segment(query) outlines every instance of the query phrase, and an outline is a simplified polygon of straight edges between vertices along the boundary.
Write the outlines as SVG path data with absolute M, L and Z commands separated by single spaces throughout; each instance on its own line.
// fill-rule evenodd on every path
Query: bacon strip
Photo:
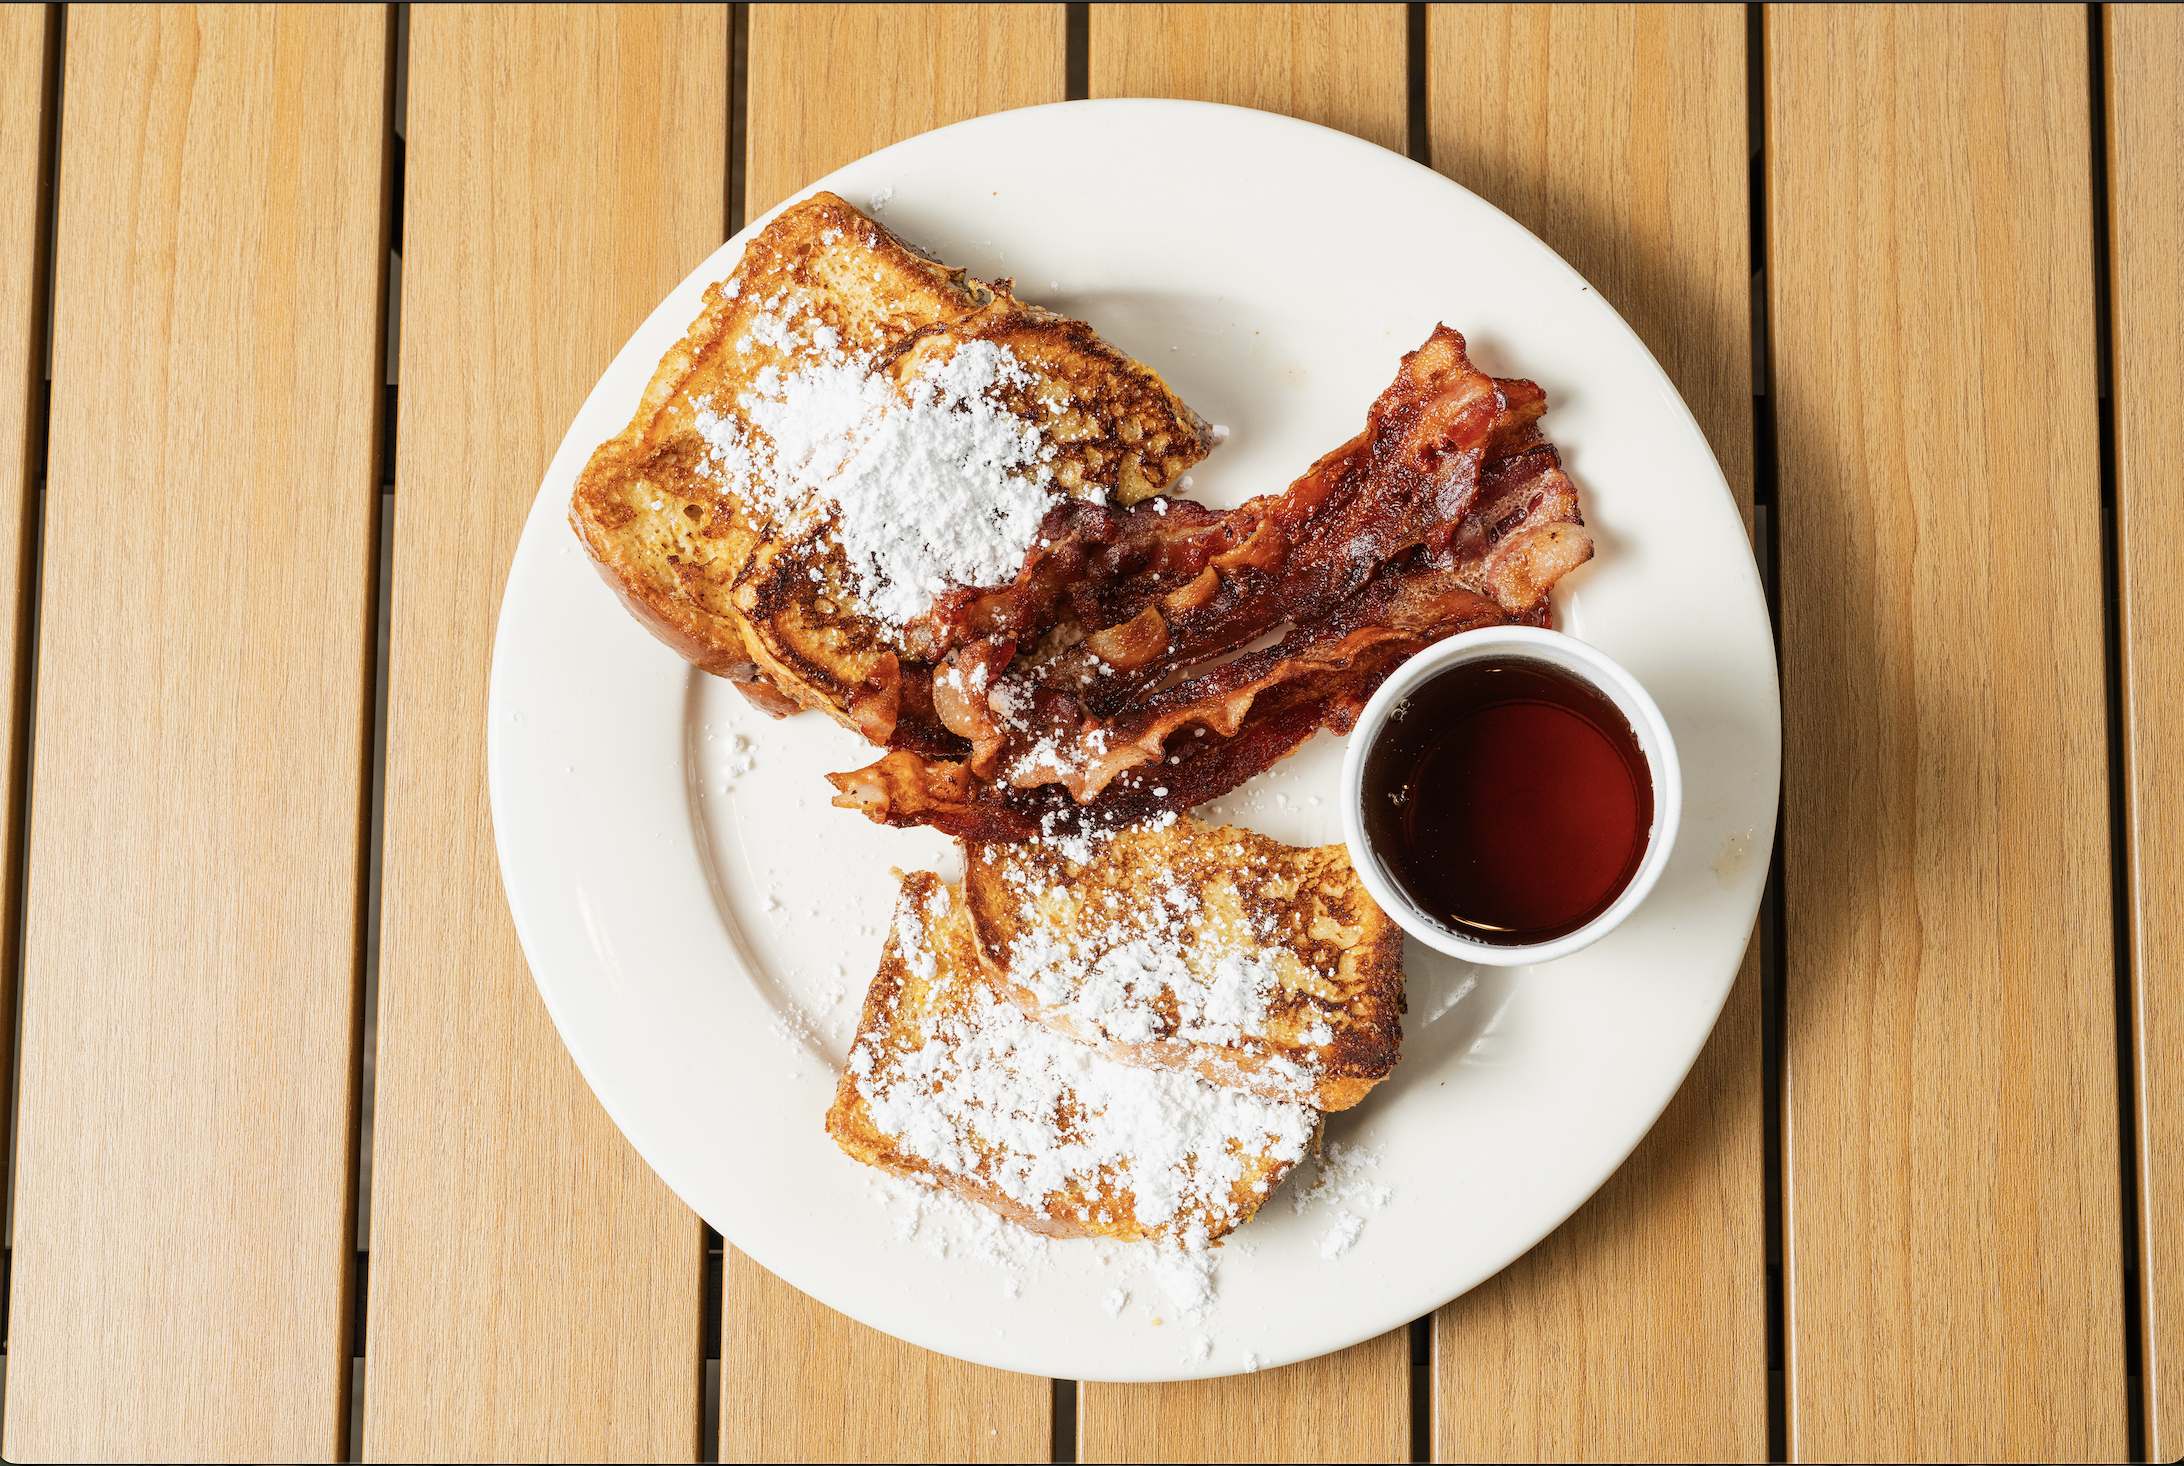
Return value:
M 1006 591 L 962 594 L 934 611 L 934 645 L 957 643 L 918 711 L 919 673 L 905 667 L 902 719 L 887 756 L 865 769 L 832 776 L 838 803 L 889 825 L 927 824 L 976 839 L 1011 840 L 1197 806 L 1266 769 L 1324 727 L 1346 731 L 1387 672 L 1436 639 L 1487 624 L 1548 624 L 1551 585 L 1593 553 L 1570 482 L 1537 427 L 1546 396 L 1533 382 L 1487 378 L 1468 363 L 1461 335 L 1440 326 L 1371 408 L 1366 432 L 1318 462 L 1284 494 L 1265 496 L 1223 516 L 1177 500 L 1124 512 L 1067 505 L 1050 520 L 1050 545 Z M 1096 628 L 1062 653 L 1005 671 L 1018 648 L 1065 619 Z M 1286 619 L 1297 626 L 1278 643 L 1175 682 L 1176 674 L 1232 652 Z
M 1007 840 L 1094 823 L 1126 822 L 1166 810 L 1184 811 L 1221 795 L 1280 760 L 1323 727 L 1345 732 L 1386 674 L 1423 647 L 1450 634 L 1508 620 L 1501 608 L 1462 584 L 1461 574 L 1422 555 L 1384 570 L 1322 622 L 1143 701 L 1110 723 L 1089 728 L 1079 737 L 1078 759 L 1059 763 L 1049 778 L 1016 747 L 1019 768 L 998 779 L 983 778 L 961 761 L 928 761 L 898 750 L 864 770 L 829 776 L 843 796 L 835 803 L 861 809 L 881 824 L 933 824 L 949 833 Z
M 1282 621 L 1307 623 L 1331 612 L 1382 565 L 1417 546 L 1443 549 L 1477 494 L 1480 467 L 1506 413 L 1506 397 L 1496 383 L 1469 363 L 1460 334 L 1441 326 L 1419 350 L 1406 356 L 1395 381 L 1371 406 L 1366 432 L 1319 460 L 1284 493 L 1254 499 L 1226 517 L 1230 548 L 1206 561 L 1218 579 L 1190 604 L 1163 606 L 1168 641 L 1159 654 L 1126 666 L 1114 665 L 1094 637 L 1041 670 L 1042 684 L 1075 691 L 1091 716 L 1108 719 L 1172 673 L 1248 644 Z

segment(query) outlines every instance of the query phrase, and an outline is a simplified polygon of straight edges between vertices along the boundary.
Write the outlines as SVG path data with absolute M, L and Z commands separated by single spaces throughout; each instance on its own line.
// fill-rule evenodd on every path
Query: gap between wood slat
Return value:
M 1083 100 L 1089 98 L 1090 4 L 1079 1 L 1065 5 L 1065 100 Z
M 2113 537 L 2120 605 L 2122 717 L 2128 870 L 2130 1141 L 2125 1183 L 2135 1194 L 2130 1257 L 2136 1268 L 2125 1300 L 2135 1428 L 2145 1460 L 2184 1458 L 2184 1204 L 2177 1157 L 2184 1154 L 2184 1003 L 2177 980 L 2179 951 L 2184 949 L 2184 845 L 2175 834 L 2184 793 L 2174 756 L 2184 721 L 2179 692 L 2184 609 L 2174 575 L 2173 530 L 2184 486 L 2184 421 L 2178 413 L 2179 382 L 2184 380 L 2184 303 L 2175 286 L 2184 271 L 2177 221 L 2184 216 L 2184 99 L 2175 82 L 2184 69 L 2184 20 L 2174 6 L 2100 6 L 2094 37 L 2101 49 L 2099 130 L 2105 145 L 2106 197 L 2096 201 L 2098 236 L 2107 246 L 2110 373 L 2108 456 L 2115 494 Z
M 1430 166 L 1430 122 L 1428 102 L 1428 25 L 1429 5 L 1421 1 L 1405 5 L 1406 101 L 1406 135 L 1405 156 L 1421 165 Z
M 0 900 L 6 903 L 0 947 L 0 974 L 4 974 L 6 1003 L 0 1026 L 7 1036 L 0 1076 L 7 1098 L 6 1163 L 0 1178 L 6 1185 L 4 1230 L 0 1230 L 0 1432 L 4 1432 L 8 1325 L 12 1290 L 13 1188 L 21 1031 L 21 917 L 27 890 L 27 841 L 37 665 L 38 591 L 42 569 L 43 512 L 49 413 L 55 187 L 59 141 L 60 80 L 65 42 L 65 10 L 52 4 L 40 13 L 36 195 L 33 205 L 30 290 L 22 366 L 25 419 L 22 459 L 19 578 L 13 661 L 16 674 L 9 701 L 9 755 L 0 773 L 7 783 L 6 868 L 0 879 Z
M 368 758 L 364 910 L 361 936 L 362 994 L 355 1051 L 357 1111 L 353 1148 L 355 1253 L 349 1302 L 351 1364 L 344 1433 L 349 1461 L 361 1460 L 365 1415 L 373 1118 L 375 1091 L 391 617 L 393 608 L 394 486 L 397 480 L 399 341 L 401 310 L 400 258 L 404 175 L 403 133 L 410 5 L 395 4 L 388 36 L 387 123 L 383 139 L 386 236 L 380 255 L 383 262 L 380 317 L 382 375 L 376 492 L 379 496 L 373 574 L 372 732 Z
M 2110 251 L 2106 218 L 2108 195 L 2107 58 L 2101 5 L 2087 4 L 2092 248 L 2098 412 L 2103 625 L 2113 931 L 2115 973 L 2118 1128 L 2127 1459 L 2145 1459 L 2145 1435 L 2140 1376 L 2137 1208 L 2132 1004 L 2131 885 L 2128 828 L 2128 763 L 2125 747 L 2125 696 L 2123 668 L 2112 359 Z
M 13 1247 L 15 1136 L 19 1091 L 22 956 L 20 921 L 27 883 L 28 814 L 35 725 L 39 593 L 50 398 L 52 296 L 62 73 L 65 57 L 65 7 L 44 6 L 39 91 L 38 177 L 33 265 L 32 334 L 26 357 L 23 534 L 20 596 L 16 634 L 17 678 L 10 692 L 9 714 L 14 732 L 12 754 L 4 771 L 14 814 L 5 833 L 8 876 L 2 897 L 8 904 L 5 954 L 0 961 L 7 989 L 5 1069 L 0 1074 L 8 1096 L 8 1110 L 4 1248 Z M 6 1294 L 0 1291 L 0 1360 L 6 1353 Z M 4 1372 L 0 1372 L 0 1397 L 4 1397 Z
M 719 1462 L 722 1442 L 723 1334 L 726 1249 L 723 1237 L 708 1223 L 702 1223 L 706 1260 L 701 1326 L 704 1336 L 705 1371 L 697 1457 L 702 1464 Z M 747 138 L 749 5 L 741 2 L 729 7 L 728 150 L 725 169 L 727 191 L 724 227 L 729 238 L 743 230 Z
M 746 211 L 748 63 L 750 4 L 738 3 L 731 6 L 729 151 L 727 162 L 728 196 L 726 229 L 729 237 L 742 231 L 747 219 Z
M 1765 1237 L 1767 1387 L 1767 1456 L 1770 1461 L 1787 1461 L 1787 1424 L 1782 1249 L 1783 1234 L 1781 1097 L 1783 985 L 1786 979 L 1783 909 L 1783 822 L 1778 813 L 1759 921 L 1762 1063 L 1763 1210 Z M 1776 501 L 1776 456 L 1765 282 L 1766 136 L 1765 5 L 1753 2 L 1745 7 L 1750 229 L 1752 380 L 1752 525 L 1754 553 L 1766 599 L 1778 668 L 1782 656 Z
M 1065 5 L 1065 100 L 1073 101 L 1089 99 L 1090 4 L 1079 1 Z M 1078 1381 L 1057 1379 L 1052 1386 L 1050 1459 L 1055 1463 L 1075 1463 L 1079 1456 L 1079 1417 L 1081 1393 Z

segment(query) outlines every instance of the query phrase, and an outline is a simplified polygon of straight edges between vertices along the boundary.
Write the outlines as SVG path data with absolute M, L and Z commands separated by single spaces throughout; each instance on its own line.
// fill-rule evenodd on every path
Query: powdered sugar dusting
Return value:
M 1309 1003 L 1313 975 L 1279 932 L 1243 902 L 1239 886 L 1268 878 L 1239 853 L 1236 883 L 1209 883 L 1145 856 L 1151 824 L 1104 833 L 1086 832 L 982 850 L 979 880 L 997 879 L 1008 888 L 1016 920 L 1006 953 L 1008 980 L 1027 994 L 1040 1020 L 1082 1039 L 1126 1045 L 1179 1042 L 1200 1046 L 1202 1063 L 1218 1063 L 1217 1049 L 1254 1070 L 1253 1087 L 1301 1100 L 1315 1098 L 1325 1063 L 1319 1048 L 1332 1042 L 1335 1030 L 1316 1009 L 1299 1018 L 1298 993 Z M 1272 1043 L 1277 999 L 1291 1042 Z M 1218 1068 L 1206 1075 L 1223 1083 L 1234 1082 Z
M 943 972 L 938 981 L 952 990 L 918 1014 L 915 1049 L 885 1044 L 877 1031 L 860 1034 L 848 1067 L 873 1122 L 899 1149 L 941 1171 L 976 1180 L 1031 1211 L 1054 1217 L 1127 1228 L 1195 1248 L 1244 1219 L 1262 1194 L 1242 1185 L 1257 1167 L 1278 1176 L 1304 1155 L 1317 1119 L 1309 1107 L 1215 1087 L 1182 1073 L 1126 1066 L 1032 1021 L 970 974 Z M 940 970 L 929 930 L 951 914 L 949 890 L 936 884 L 922 903 L 908 885 L 894 928 L 901 960 L 915 973 Z M 1185 1289 L 1197 1308 L 1211 1302 L 1210 1262 Z
M 996 396 L 997 388 L 1032 386 L 1032 379 L 1009 349 L 993 342 L 935 343 L 903 380 L 839 346 L 839 336 L 805 301 L 783 292 L 764 303 L 732 349 L 779 356 L 758 369 L 731 406 L 708 399 L 697 404 L 693 425 L 708 450 L 708 468 L 727 488 L 788 529 L 827 533 L 841 544 L 864 614 L 897 629 L 927 612 L 935 596 L 950 589 L 1005 584 L 1015 577 L 1037 539 L 1040 523 L 1057 497 L 1047 462 L 1054 454 L 1035 424 L 1016 415 Z
M 989 395 L 996 385 L 1027 385 L 1030 379 L 1006 347 L 972 341 L 944 361 L 929 361 L 909 384 L 907 404 L 885 411 L 828 491 L 841 510 L 841 540 L 851 566 L 863 579 L 862 598 L 870 615 L 900 625 L 925 613 L 935 595 L 957 587 L 1004 584 L 1016 577 L 1034 543 L 1043 517 L 1055 501 L 1037 427 L 1012 415 Z
M 1253 931 L 1227 932 L 1204 907 L 1196 893 L 1173 877 L 1151 882 L 1126 903 L 1106 892 L 1106 909 L 1081 910 L 1088 902 L 1080 897 L 1076 921 L 1043 920 L 1045 906 L 1032 905 L 1033 918 L 1019 935 L 1011 955 L 1011 975 L 1031 989 L 1042 1005 L 1078 1019 L 1110 1039 L 1138 1044 L 1163 1036 L 1163 1009 L 1174 1006 L 1173 1036 L 1207 1044 L 1234 1045 L 1265 1030 L 1269 998 L 1281 985 L 1273 953 L 1257 948 Z M 1192 963 L 1190 948 L 1202 940 L 1212 950 L 1210 962 Z M 1017 871 L 1019 887 L 1029 883 Z

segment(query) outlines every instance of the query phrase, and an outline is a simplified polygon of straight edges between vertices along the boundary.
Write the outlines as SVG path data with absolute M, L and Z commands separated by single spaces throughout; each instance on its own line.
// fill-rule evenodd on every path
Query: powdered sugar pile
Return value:
M 850 564 L 864 578 L 863 600 L 870 614 L 899 625 L 925 613 L 935 595 L 955 587 L 1006 584 L 1019 572 L 1057 495 L 1048 488 L 1053 473 L 1040 459 L 1054 456 L 1035 427 L 1003 409 L 989 394 L 996 385 L 1029 385 L 1029 378 L 1006 347 L 972 341 L 944 361 L 929 361 L 911 381 L 907 403 L 884 414 L 827 490 L 841 509 L 841 536 Z
M 729 410 L 709 398 L 698 405 L 693 425 L 709 450 L 709 467 L 725 486 L 792 533 L 828 522 L 845 555 L 863 612 L 896 628 L 926 613 L 936 595 L 952 588 L 1006 584 L 1019 572 L 1056 495 L 1048 462 L 1056 453 L 1034 424 L 1012 413 L 994 394 L 1002 387 L 1030 387 L 1033 380 L 1008 348 L 986 341 L 963 342 L 951 355 L 929 354 L 905 382 L 841 347 L 837 331 L 821 322 L 809 303 L 783 292 L 764 302 L 733 349 L 778 353 L 784 360 L 762 366 Z
M 976 1179 L 1036 1213 L 1134 1225 L 1148 1235 L 1199 1246 L 1240 1219 L 1235 1190 L 1257 1162 L 1277 1175 L 1304 1156 L 1318 1117 L 1309 1107 L 1219 1088 L 1178 1072 L 1125 1066 L 1032 1021 L 966 974 L 960 1003 L 935 1004 L 920 1016 L 919 1048 L 898 1053 L 860 1036 L 847 1067 L 875 1125 L 906 1152 L 945 1172 Z M 933 981 L 940 964 L 925 937 L 927 924 L 948 918 L 951 896 L 938 885 L 923 908 L 907 898 L 898 911 L 895 936 L 904 966 L 922 981 Z M 1113 1213 L 1124 1193 L 1130 1197 L 1127 1219 Z M 1263 1198 L 1270 1185 L 1262 1178 L 1249 1188 Z

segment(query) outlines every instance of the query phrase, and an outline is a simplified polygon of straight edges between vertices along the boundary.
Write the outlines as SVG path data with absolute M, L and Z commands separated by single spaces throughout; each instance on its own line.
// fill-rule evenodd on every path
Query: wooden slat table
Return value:
M 1777 408 L 1785 724 L 1786 1005 L 1783 1106 L 1788 1432 L 1795 1449 L 1822 1458 L 2115 1458 L 2125 1447 L 2114 948 L 2103 686 L 2101 485 L 2086 12 L 2075 6 L 1790 12 L 1769 19 L 1767 256 Z
M 51 399 L 37 615 L 36 761 L 31 772 L 15 1228 L 21 1285 L 11 1289 L 9 1456 L 87 1458 L 195 1453 L 318 1458 L 340 1449 L 350 1373 L 346 1341 L 368 794 L 388 43 L 383 7 L 279 10 L 82 9 L 68 16 L 69 71 L 103 83 L 68 89 L 57 113 L 59 192 L 51 290 Z
M 498 890 L 484 780 L 485 687 L 504 574 L 546 463 L 598 375 L 654 303 L 725 238 L 728 31 L 719 9 L 424 8 L 412 15 L 408 48 L 399 457 L 396 481 L 369 1328 L 362 1440 L 366 1454 L 389 1459 L 689 1457 L 699 1434 L 704 1251 L 702 1225 L 634 1155 L 574 1069 L 531 982 Z
M 2124 1062 L 2135 1071 L 2130 1110 L 2136 1145 L 2126 1176 L 2136 1181 L 2137 1290 L 2142 1326 L 2143 1427 L 2148 1461 L 2184 1458 L 2184 1067 L 2184 843 L 2176 827 L 2184 793 L 2175 752 L 2184 741 L 2184 601 L 2164 573 L 2175 561 L 2161 547 L 2160 526 L 2184 508 L 2184 414 L 2178 411 L 2177 384 L 2184 381 L 2184 250 L 2178 226 L 2184 221 L 2184 100 L 2184 19 L 2174 10 L 2132 6 L 2114 12 L 2107 32 L 2107 199 L 2110 259 L 2115 455 L 2116 572 L 2120 606 L 2121 681 L 2131 1002 Z
M 14 1089 L 2 1453 L 9 1459 L 989 1459 L 2132 1458 L 2184 1457 L 2184 779 L 2184 614 L 2162 533 L 2184 507 L 2184 18 L 2165 7 L 1279 6 L 13 7 L 0 7 L 0 744 L 7 832 L 0 859 L 0 1074 Z M 503 578 L 538 479 L 575 408 L 639 319 L 741 221 L 869 150 L 955 120 L 1073 97 L 1188 97 L 1289 113 L 1409 154 L 1492 201 L 1549 242 L 1621 310 L 1682 391 L 1744 504 L 1776 610 L 1786 708 L 1779 882 L 1719 1026 L 1662 1122 L 1597 1196 L 1531 1254 L 1431 1319 L 1309 1364 L 1208 1384 L 1129 1387 L 1012 1376 L 918 1351 L 824 1309 L 713 1238 L 623 1142 L 569 1061 L 528 978 L 499 889 L 484 786 L 485 684 Z

